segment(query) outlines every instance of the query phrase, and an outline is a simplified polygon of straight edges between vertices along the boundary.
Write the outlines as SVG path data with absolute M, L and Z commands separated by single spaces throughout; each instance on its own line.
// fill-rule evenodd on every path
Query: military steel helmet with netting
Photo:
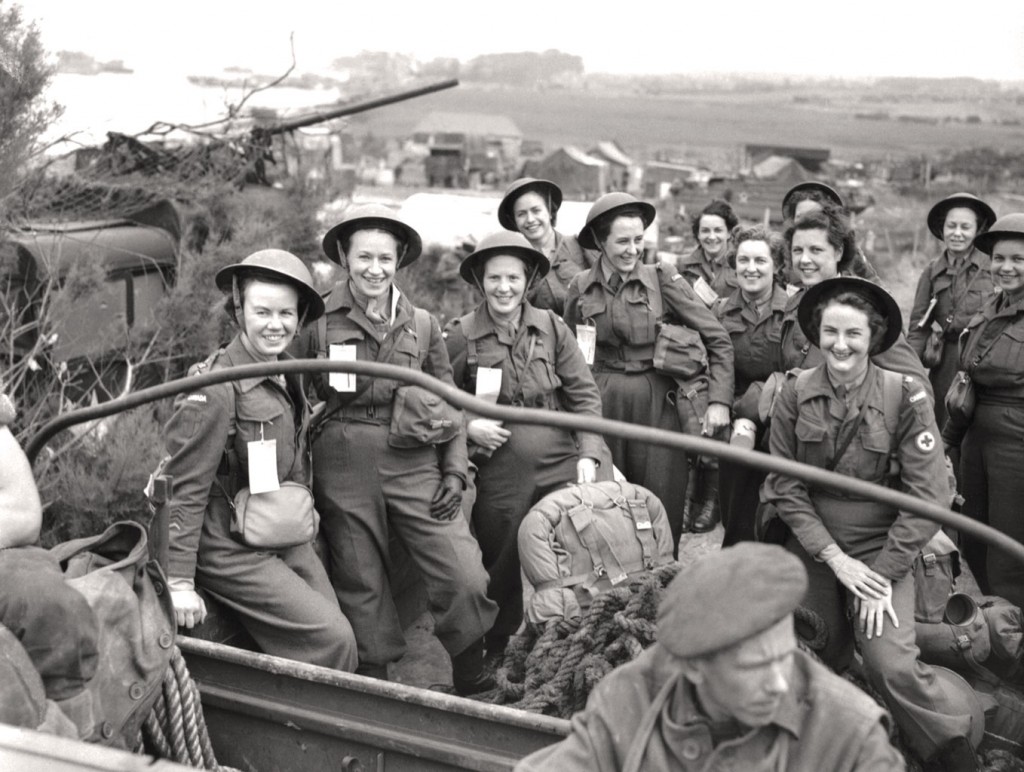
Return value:
M 343 265 L 344 257 L 343 243 L 359 230 L 370 229 L 378 229 L 392 234 L 400 243 L 397 268 L 406 267 L 418 258 L 422 252 L 422 240 L 417 231 L 401 219 L 399 215 L 390 207 L 380 204 L 366 204 L 351 208 L 346 212 L 341 221 L 329 230 L 325 236 L 322 243 L 324 254 L 333 262 Z
M 588 214 L 586 222 L 578 237 L 578 241 L 581 246 L 588 249 L 597 249 L 594 231 L 596 225 L 606 218 L 613 218 L 622 212 L 636 211 L 641 218 L 645 229 L 653 223 L 656 213 L 654 206 L 625 192 L 612 192 L 602 196 L 593 204 Z
M 550 269 L 550 262 L 547 257 L 533 247 L 523 235 L 517 232 L 499 231 L 482 238 L 475 250 L 462 261 L 459 270 L 461 277 L 467 282 L 476 286 L 478 281 L 482 281 L 484 267 L 490 258 L 501 255 L 511 256 L 523 260 L 526 267 L 526 274 L 531 283 L 546 275 Z
M 261 275 L 282 280 L 295 287 L 300 297 L 300 311 L 304 321 L 311 321 L 320 317 L 325 311 L 324 301 L 315 288 L 310 271 L 300 258 L 286 251 L 278 249 L 264 249 L 251 254 L 239 263 L 227 266 L 217 272 L 216 281 L 217 287 L 226 293 L 234 294 L 238 285 L 236 280 L 239 275 L 251 275 L 258 279 Z M 236 298 L 236 305 L 240 304 L 240 298 Z

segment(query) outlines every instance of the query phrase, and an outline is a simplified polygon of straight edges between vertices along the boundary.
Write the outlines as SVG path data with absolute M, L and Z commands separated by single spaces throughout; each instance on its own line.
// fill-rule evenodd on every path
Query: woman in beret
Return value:
M 943 397 L 948 390 L 959 364 L 956 342 L 970 320 L 993 294 L 994 288 L 988 255 L 975 247 L 975 238 L 984 233 L 996 219 L 994 210 L 982 200 L 969 193 L 957 193 L 943 199 L 932 207 L 927 218 L 929 231 L 943 243 L 943 252 L 922 272 L 918 282 L 908 330 L 908 340 L 929 371 L 929 377 L 936 397 L 935 404 L 937 421 L 940 427 L 944 426 L 946 414 Z M 929 344 L 933 334 L 939 347 L 937 351 Z
M 550 266 L 550 271 L 530 287 L 528 294 L 529 301 L 536 309 L 550 309 L 562 315 L 567 287 L 573 276 L 593 265 L 593 257 L 585 252 L 574 235 L 565 235 L 554 229 L 563 197 L 561 189 L 554 183 L 547 180 L 525 177 L 513 181 L 506 190 L 498 208 L 499 223 L 507 230 L 521 233 L 528 241 L 531 247 L 545 256 Z
M 851 645 L 856 638 L 869 682 L 885 699 L 908 745 L 921 759 L 939 769 L 977 769 L 970 743 L 971 715 L 960 713 L 941 687 L 932 668 L 919 660 L 914 627 L 915 593 L 912 563 L 940 526 L 934 522 L 883 504 L 813 486 L 779 473 L 769 473 L 762 489 L 762 500 L 773 506 L 790 531 L 785 546 L 804 560 L 810 582 L 804 603 L 829 623 L 829 635 Z M 825 362 L 786 381 L 780 390 L 771 423 L 770 452 L 775 455 L 898 489 L 924 501 L 945 505 L 948 500 L 947 474 L 932 407 L 921 383 L 875 365 L 871 358 L 892 346 L 901 335 L 902 317 L 895 301 L 883 288 L 857 277 L 834 277 L 818 283 L 803 294 L 797 314 L 802 332 L 822 353 Z M 848 665 L 853 646 L 848 645 L 843 660 L 828 662 L 839 670 Z M 854 612 L 850 623 L 843 612 L 848 604 Z
M 971 417 L 950 413 L 943 430 L 943 441 L 947 449 L 961 448 L 960 474 L 965 514 L 990 525 L 1018 540 L 1024 540 L 1024 521 L 1021 517 L 1021 503 L 1024 499 L 1024 386 L 1024 213 L 1013 213 L 997 219 L 989 231 L 977 237 L 975 245 L 989 260 L 991 279 L 997 290 L 968 322 L 960 342 L 958 364 L 973 381 L 977 404 Z M 1024 571 L 1017 562 L 997 551 L 989 552 L 982 542 L 962 534 L 962 551 L 984 591 L 1006 598 L 1018 606 L 1024 606 Z
M 529 287 L 542 280 L 549 269 L 548 259 L 519 234 L 502 232 L 486 236 L 460 266 L 461 277 L 479 290 L 485 299 L 477 308 L 446 326 L 445 337 L 457 387 L 498 403 L 602 417 L 600 392 L 571 331 L 552 310 L 537 309 L 526 299 Z M 510 426 L 479 416 L 468 416 L 467 433 L 472 459 L 478 464 L 476 500 L 471 517 L 489 577 L 488 596 L 499 605 L 499 615 L 485 639 L 488 657 L 499 655 L 522 622 L 523 607 L 517 536 L 520 523 L 533 504 L 549 493 L 568 484 L 594 482 L 603 445 L 600 435 L 569 432 L 556 427 L 519 424 Z
M 589 334 L 597 340 L 591 367 L 601 393 L 604 417 L 675 431 L 682 430 L 681 416 L 685 410 L 704 434 L 712 437 L 728 426 L 733 392 L 733 354 L 730 339 L 714 315 L 694 293 L 683 277 L 664 264 L 643 264 L 644 233 L 655 217 L 654 206 L 618 191 L 601 197 L 591 208 L 579 239 L 582 246 L 600 250 L 601 260 L 588 271 L 579 274 L 571 281 L 566 302 L 565 320 L 579 337 Z M 687 489 L 687 455 L 681 451 L 615 438 L 608 439 L 614 463 L 629 481 L 647 488 L 660 498 L 668 514 L 675 544 L 692 524 L 683 521 Z M 660 324 L 671 323 L 696 332 L 706 353 L 706 366 L 687 388 L 681 388 L 673 377 L 654 370 L 654 350 Z

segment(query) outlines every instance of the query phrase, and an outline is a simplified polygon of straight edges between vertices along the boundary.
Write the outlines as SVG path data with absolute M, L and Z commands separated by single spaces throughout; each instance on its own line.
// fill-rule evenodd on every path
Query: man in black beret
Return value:
M 904 758 L 889 744 L 886 712 L 864 693 L 797 649 L 792 614 L 807 590 L 807 576 L 799 559 L 778 546 L 744 542 L 687 565 L 667 588 L 658 614 L 658 641 L 636 660 L 607 675 L 591 693 L 586 709 L 573 717 L 570 737 L 531 755 L 517 765 L 516 772 L 543 770 L 602 772 L 637 772 L 641 770 L 846 771 L 905 770 Z

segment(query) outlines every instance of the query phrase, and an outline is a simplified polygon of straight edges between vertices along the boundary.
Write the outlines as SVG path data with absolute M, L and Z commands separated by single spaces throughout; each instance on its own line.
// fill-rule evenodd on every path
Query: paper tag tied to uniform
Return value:
M 329 386 L 339 392 L 356 392 L 356 375 L 352 373 L 346 373 L 330 372 L 328 380 Z M 357 361 L 356 346 L 351 344 L 330 344 L 329 349 L 329 361 L 352 362 Z
M 499 368 L 485 367 L 478 367 L 476 375 L 476 388 L 475 395 L 479 398 L 492 404 L 497 404 L 502 382 L 503 371 Z
M 276 439 L 266 440 L 262 439 L 253 441 L 247 442 L 249 487 L 251 494 L 255 494 L 279 490 L 280 486 L 277 469 Z
M 696 295 L 709 307 L 717 300 L 719 296 L 703 277 L 698 277 L 692 286 Z
M 594 365 L 596 349 L 596 327 L 592 324 L 576 324 L 576 335 L 578 344 L 587 365 Z

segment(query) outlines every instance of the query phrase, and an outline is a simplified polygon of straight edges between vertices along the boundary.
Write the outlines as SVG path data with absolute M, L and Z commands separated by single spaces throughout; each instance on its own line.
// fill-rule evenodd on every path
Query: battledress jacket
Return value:
M 575 339 L 563 321 L 551 311 L 535 308 L 528 302 L 524 304 L 520 325 L 526 331 L 514 340 L 493 323 L 484 302 L 469 314 L 451 322 L 445 332 L 456 384 L 470 393 L 475 393 L 475 372 L 470 372 L 467 340 L 474 340 L 476 347 L 477 367 L 501 368 L 503 375 L 497 404 L 558 410 L 602 418 L 600 393 Z M 576 435 L 581 458 L 600 459 L 603 447 L 600 435 L 579 431 Z M 534 334 L 537 339 L 531 350 L 529 340 Z
M 432 315 L 430 321 L 430 337 L 422 363 L 414 316 L 414 305 L 400 292 L 393 321 L 387 333 L 382 334 L 355 301 L 346 279 L 337 283 L 325 301 L 326 341 L 319 341 L 318 323 L 306 325 L 290 349 L 297 357 L 314 358 L 326 356 L 331 344 L 355 345 L 357 360 L 392 364 L 422 371 L 454 386 L 451 364 L 439 324 Z M 312 382 L 316 395 L 326 403 L 327 414 L 341 406 L 367 408 L 390 408 L 396 390 L 404 383 L 384 378 L 356 375 L 356 392 L 338 392 L 330 387 L 328 373 L 314 375 Z M 468 460 L 464 426 L 457 437 L 437 446 L 441 473 L 457 475 L 465 484 L 467 478 Z M 391 292 L 399 292 L 395 286 Z
M 908 331 L 908 341 L 918 356 L 922 355 L 931 330 L 931 321 L 935 321 L 942 327 L 944 341 L 948 344 L 956 341 L 960 334 L 994 291 L 990 270 L 990 257 L 974 248 L 958 272 L 954 272 L 949 259 L 948 251 L 945 251 L 922 272 L 917 285 Z M 922 328 L 921 323 L 933 298 L 937 302 L 926 324 Z
M 846 432 L 853 414 L 847 415 L 823 364 L 813 370 L 805 387 L 798 394 L 794 380 L 786 381 L 776 402 L 770 441 L 770 454 L 823 468 L 833 463 L 835 472 L 884 486 L 890 480 L 890 452 L 899 464 L 899 489 L 917 499 L 943 505 L 948 501 L 948 480 L 933 410 L 922 381 L 904 375 L 897 430 L 893 437 L 885 423 L 883 371 L 869 362 L 865 379 L 855 395 L 856 404 L 863 404 L 863 417 L 856 434 L 837 463 L 834 459 L 840 431 Z M 922 547 L 938 532 L 939 525 L 923 517 L 889 507 L 864 504 L 856 508 L 832 506 L 838 499 L 791 476 L 770 472 L 762 488 L 761 499 L 776 506 L 780 516 L 811 557 L 833 544 L 894 582 L 904 578 Z
M 676 268 L 687 280 L 692 286 L 699 278 L 703 278 L 719 297 L 725 297 L 738 288 L 735 269 L 729 265 L 730 250 L 727 246 L 717 258 L 712 259 L 707 256 L 702 246 L 698 245 L 689 254 L 680 256 L 676 262 Z
M 169 506 L 170 518 L 169 577 L 192 579 L 194 575 L 202 524 L 211 496 L 233 496 L 236 489 L 248 485 L 248 442 L 262 440 L 276 440 L 278 480 L 309 484 L 308 446 L 301 426 L 308 412 L 300 376 L 287 376 L 283 387 L 273 376 L 262 376 L 237 381 L 215 384 L 179 397 L 175 404 L 175 411 L 165 429 L 165 445 L 170 458 L 164 470 L 175 480 Z M 240 335 L 236 336 L 216 359 L 215 368 L 253 364 L 258 361 L 242 346 Z M 238 460 L 237 479 L 229 480 L 222 463 L 229 438 Z
M 1024 402 L 1024 292 L 1015 293 L 1012 298 L 1001 292 L 992 296 L 969 322 L 959 342 L 959 363 L 961 370 L 969 367 L 979 401 L 993 402 L 1016 407 Z M 950 416 L 942 430 L 943 442 L 954 447 L 959 445 L 968 427 L 960 425 Z
M 665 770 L 731 772 L 886 772 L 905 769 L 904 760 L 888 741 L 886 713 L 871 698 L 799 650 L 795 652 L 790 687 L 771 723 L 712 746 L 711 724 L 698 705 L 693 687 L 656 643 L 637 659 L 616 669 L 598 683 L 588 700 L 586 709 L 573 716 L 570 736 L 559 743 L 540 750 L 519 762 L 514 772 L 637 772 L 641 770 Z
M 528 293 L 528 299 L 537 309 L 549 309 L 561 316 L 564 312 L 566 293 L 569 283 L 576 274 L 592 266 L 595 261 L 592 255 L 583 249 L 574 235 L 567 236 L 555 230 L 555 249 L 550 261 L 551 265 L 550 270 L 546 276 L 531 287 Z
M 707 372 L 709 380 L 708 402 L 732 406 L 734 389 L 733 354 L 731 339 L 713 313 L 697 296 L 680 273 L 671 273 L 671 268 L 660 263 L 656 267 L 638 263 L 617 292 L 607 289 L 601 263 L 597 262 L 589 271 L 578 275 L 570 285 L 566 303 L 565 320 L 572 330 L 576 324 L 593 323 L 596 328 L 597 346 L 594 373 L 603 369 L 628 373 L 638 373 L 653 369 L 653 352 L 659 322 L 664 321 L 684 325 L 699 333 L 706 349 L 708 358 Z M 656 319 L 650 298 L 655 293 L 661 293 L 664 319 Z

